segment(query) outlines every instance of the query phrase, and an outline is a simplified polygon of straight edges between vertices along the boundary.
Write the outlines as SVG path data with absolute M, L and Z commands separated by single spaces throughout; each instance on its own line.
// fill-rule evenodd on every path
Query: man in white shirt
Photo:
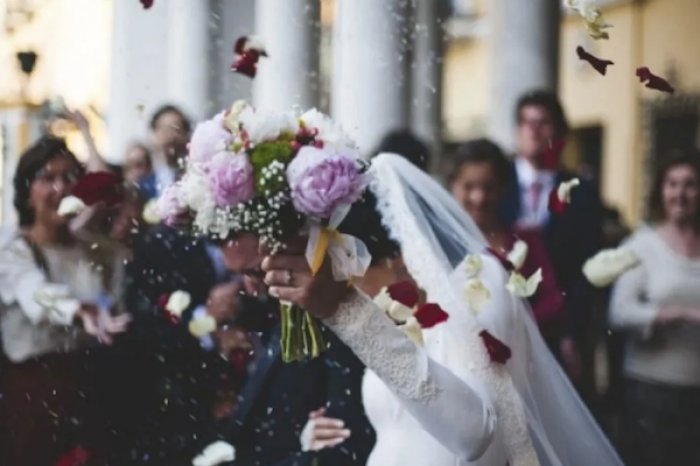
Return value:
M 521 97 L 516 107 L 515 116 L 517 123 L 517 151 L 514 163 L 514 181 L 505 196 L 501 211 L 503 220 L 517 229 L 533 229 L 541 232 L 542 238 L 554 268 L 557 281 L 565 293 L 567 321 L 562 330 L 562 339 L 557 342 L 548 342 L 574 381 L 580 379 L 583 370 L 579 348 L 582 342 L 589 319 L 593 291 L 583 276 L 581 270 L 583 263 L 598 250 L 602 231 L 602 205 L 598 194 L 593 186 L 584 180 L 572 193 L 572 202 L 565 214 L 554 216 L 548 210 L 549 193 L 562 182 L 575 176 L 562 169 L 556 147 L 562 147 L 569 128 L 564 111 L 556 95 L 547 91 L 534 91 Z

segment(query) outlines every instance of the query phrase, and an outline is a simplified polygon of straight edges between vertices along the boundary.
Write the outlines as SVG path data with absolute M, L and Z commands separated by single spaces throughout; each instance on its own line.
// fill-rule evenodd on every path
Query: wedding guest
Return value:
M 590 390 L 593 382 L 591 352 L 586 337 L 592 309 L 592 300 L 595 292 L 582 274 L 582 266 L 587 259 L 596 253 L 600 246 L 602 231 L 602 210 L 600 196 L 585 179 L 573 190 L 571 203 L 564 215 L 550 215 L 548 208 L 548 194 L 562 182 L 572 179 L 574 175 L 562 169 L 559 154 L 562 143 L 568 132 L 568 125 L 564 110 L 556 95 L 548 91 L 535 91 L 524 94 L 518 101 L 514 112 L 517 124 L 515 161 L 509 183 L 501 202 L 500 215 L 506 225 L 517 225 L 521 230 L 528 229 L 539 230 L 553 267 L 556 279 L 564 294 L 566 319 L 559 348 L 563 364 L 572 379 L 582 382 L 585 389 Z M 582 360 L 582 349 L 586 357 L 586 365 Z
M 664 161 L 655 178 L 649 201 L 652 225 L 640 227 L 626 243 L 640 261 L 638 266 L 622 275 L 614 286 L 610 314 L 613 325 L 627 331 L 628 341 L 624 370 L 627 379 L 620 432 L 623 456 L 627 464 L 638 466 L 657 466 L 673 464 L 700 465 L 700 453 L 696 433 L 700 431 L 700 286 L 700 155 L 695 151 L 673 155 Z
M 176 180 L 181 167 L 179 166 L 181 158 L 187 153 L 187 143 L 190 137 L 191 125 L 189 120 L 181 109 L 172 105 L 164 105 L 155 112 L 150 123 L 153 141 L 153 150 L 152 155 L 153 171 L 141 178 L 138 182 L 148 199 L 158 196 L 164 188 Z
M 0 457 L 4 465 L 52 465 L 78 447 L 86 449 L 96 464 L 107 461 L 112 453 L 108 423 L 94 389 L 94 366 L 87 347 L 101 342 L 110 344 L 116 334 L 125 330 L 129 320 L 127 315 L 113 317 L 109 311 L 117 291 L 111 275 L 117 267 L 112 256 L 82 241 L 71 232 L 67 218 L 58 214 L 58 206 L 84 170 L 62 140 L 48 136 L 41 139 L 21 156 L 13 179 L 14 203 L 19 219 L 19 228 L 3 232 L 0 242 L 0 328 L 4 353 L 9 361 L 0 378 L 0 392 L 2 396 L 1 440 Z M 85 208 L 73 221 L 89 227 L 92 219 L 101 220 L 102 207 Z
M 402 156 L 419 168 L 424 171 L 428 171 L 431 155 L 428 146 L 411 132 L 407 130 L 397 130 L 389 133 L 383 138 L 373 153 L 375 155 L 383 153 L 393 153 Z
M 453 195 L 474 221 L 486 238 L 493 250 L 506 254 L 511 251 L 518 239 L 524 241 L 528 247 L 528 254 L 521 270 L 522 275 L 528 277 L 535 273 L 538 269 L 542 269 L 543 281 L 536 294 L 529 299 L 534 315 L 543 337 L 555 354 L 558 354 L 558 342 L 560 338 L 564 316 L 563 297 L 557 284 L 554 272 L 539 232 L 535 230 L 525 229 L 521 231 L 515 227 L 504 224 L 498 216 L 498 206 L 510 181 L 512 169 L 511 164 L 497 145 L 488 139 L 477 139 L 467 142 L 458 148 L 448 179 L 449 187 Z

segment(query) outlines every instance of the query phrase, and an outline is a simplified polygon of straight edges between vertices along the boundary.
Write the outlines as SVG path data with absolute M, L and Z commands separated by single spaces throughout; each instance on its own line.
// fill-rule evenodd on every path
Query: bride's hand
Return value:
M 309 420 L 303 430 L 301 436 L 302 451 L 317 451 L 322 449 L 335 447 L 351 436 L 350 430 L 344 428 L 344 424 L 341 420 L 330 418 L 325 416 L 326 412 L 325 408 L 322 408 L 309 414 Z
M 265 283 L 270 287 L 269 294 L 276 298 L 294 303 L 318 318 L 324 319 L 333 316 L 342 302 L 346 300 L 352 289 L 346 282 L 337 282 L 333 276 L 330 260 L 327 256 L 321 268 L 316 275 L 312 274 L 303 250 L 296 254 L 290 250 L 285 250 L 285 254 L 268 255 L 262 262 L 262 270 L 266 272 Z
M 113 316 L 106 310 L 100 309 L 93 305 L 84 304 L 76 316 L 81 320 L 86 333 L 95 337 L 102 343 L 108 345 L 113 344 L 113 335 L 126 331 L 128 325 L 131 320 L 131 316 L 127 314 Z

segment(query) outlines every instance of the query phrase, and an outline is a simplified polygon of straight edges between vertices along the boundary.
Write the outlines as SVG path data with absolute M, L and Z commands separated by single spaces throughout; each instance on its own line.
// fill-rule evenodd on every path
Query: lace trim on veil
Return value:
M 405 190 L 395 170 L 390 167 L 392 156 L 376 158 L 371 169 L 370 188 L 376 196 L 383 223 L 392 238 L 400 243 L 404 263 L 412 276 L 433 301 L 440 302 L 449 313 L 466 307 L 452 286 L 448 274 L 453 268 L 438 257 L 429 240 L 421 230 L 409 205 Z M 492 389 L 498 417 L 499 429 L 503 434 L 511 466 L 539 466 L 539 462 L 528 431 L 523 405 L 506 368 L 493 365 L 478 333 L 482 330 L 474 318 L 466 311 L 452 317 L 444 326 L 457 325 L 468 354 L 468 367 Z

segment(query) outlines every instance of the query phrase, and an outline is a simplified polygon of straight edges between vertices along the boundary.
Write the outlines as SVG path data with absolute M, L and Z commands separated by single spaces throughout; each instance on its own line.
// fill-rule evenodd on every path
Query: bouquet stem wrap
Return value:
M 315 275 L 321 268 L 327 255 L 331 259 L 334 278 L 338 281 L 347 281 L 350 285 L 353 277 L 362 277 L 371 263 L 371 257 L 364 243 L 356 237 L 342 234 L 335 229 L 348 212 L 344 209 L 339 209 L 338 215 L 332 215 L 328 228 L 314 222 L 310 227 L 306 255 L 311 271 Z M 298 361 L 319 356 L 325 347 L 319 324 L 310 314 L 299 307 L 289 302 L 281 302 L 281 348 L 282 358 L 284 362 Z

